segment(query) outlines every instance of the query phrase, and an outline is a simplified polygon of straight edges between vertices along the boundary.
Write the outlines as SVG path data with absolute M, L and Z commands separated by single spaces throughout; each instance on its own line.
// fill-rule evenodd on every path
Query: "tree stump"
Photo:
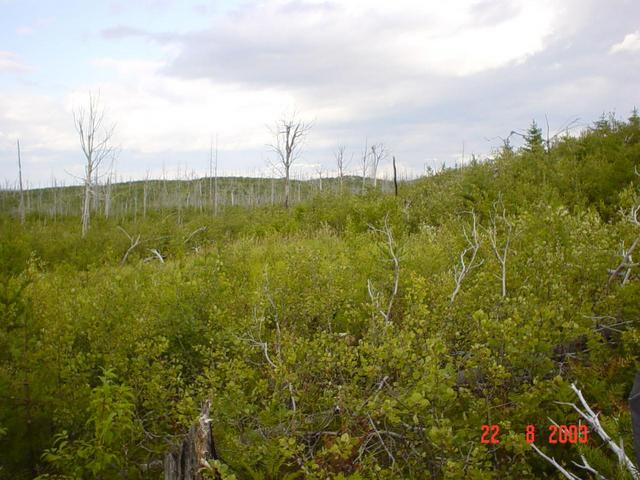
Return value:
M 164 476 L 165 480 L 202 480 L 201 468 L 207 468 L 209 460 L 218 458 L 216 452 L 211 428 L 210 407 L 210 401 L 206 400 L 203 404 L 200 414 L 197 421 L 190 429 L 182 444 L 166 455 L 164 461 Z

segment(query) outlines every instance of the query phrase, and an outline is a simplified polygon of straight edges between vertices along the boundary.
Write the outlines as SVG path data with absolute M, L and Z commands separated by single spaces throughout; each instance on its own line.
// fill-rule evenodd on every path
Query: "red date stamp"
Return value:
M 539 435 L 550 444 L 587 444 L 589 432 L 587 425 L 583 424 L 575 425 L 548 425 L 548 431 Z M 500 439 L 501 427 L 497 424 L 484 424 L 481 428 L 481 434 L 480 441 L 484 444 L 500 444 Z M 524 428 L 525 438 L 526 442 L 530 444 L 539 440 L 536 425 L 530 424 Z

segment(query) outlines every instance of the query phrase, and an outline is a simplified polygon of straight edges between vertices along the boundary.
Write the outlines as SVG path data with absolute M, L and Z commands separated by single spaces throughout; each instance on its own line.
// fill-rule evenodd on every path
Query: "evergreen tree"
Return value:
M 544 152 L 544 143 L 542 134 L 542 130 L 538 126 L 534 119 L 525 136 L 525 144 L 523 148 L 524 152 L 535 153 Z

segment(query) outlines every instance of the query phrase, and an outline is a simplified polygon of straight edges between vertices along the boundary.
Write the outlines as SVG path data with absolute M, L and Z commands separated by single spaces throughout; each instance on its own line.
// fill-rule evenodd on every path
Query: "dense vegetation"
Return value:
M 619 275 L 609 276 L 640 231 L 628 213 L 639 203 L 640 121 L 635 112 L 627 122 L 605 117 L 577 137 L 568 136 L 547 142 L 534 126 L 519 151 L 506 146 L 491 159 L 402 184 L 399 196 L 370 187 L 367 192 L 321 193 L 288 209 L 275 206 L 225 206 L 216 214 L 198 207 L 148 208 L 143 215 L 94 216 L 88 235 L 81 240 L 79 215 L 31 213 L 22 225 L 8 196 L 0 224 L 0 478 L 162 478 L 162 456 L 192 424 L 204 399 L 211 399 L 214 436 L 221 459 L 213 468 L 221 478 L 483 478 L 540 478 L 558 473 L 525 443 L 525 425 L 539 425 L 539 447 L 567 466 L 582 453 L 606 478 L 627 478 L 596 436 L 585 445 L 549 445 L 541 439 L 552 419 L 563 424 L 577 423 L 577 413 L 555 401 L 576 401 L 568 385 L 575 381 L 600 415 L 609 434 L 632 446 L 627 399 L 640 358 L 640 280 L 634 267 L 624 266 Z M 480 442 L 482 424 L 501 425 L 500 445 L 485 445 Z

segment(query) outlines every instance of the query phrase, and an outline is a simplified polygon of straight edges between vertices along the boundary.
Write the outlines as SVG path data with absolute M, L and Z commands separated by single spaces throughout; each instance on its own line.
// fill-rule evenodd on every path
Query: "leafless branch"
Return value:
M 125 229 L 120 226 L 116 227 L 126 235 L 130 242 L 130 245 L 121 260 L 120 264 L 121 266 L 125 264 L 127 260 L 129 255 L 140 243 L 140 234 L 134 239 Z
M 460 255 L 460 263 L 454 267 L 454 276 L 455 286 L 450 298 L 450 303 L 453 304 L 459 292 L 464 280 L 470 271 L 482 265 L 485 260 L 476 261 L 477 253 L 480 246 L 480 242 L 477 225 L 477 217 L 475 211 L 471 209 L 470 214 L 472 218 L 471 229 L 469 233 L 464 225 L 463 228 L 463 234 L 467 243 L 467 246 Z
M 205 226 L 201 226 L 189 234 L 185 239 L 183 243 L 183 244 L 187 244 L 194 236 L 201 232 L 203 232 L 207 230 L 207 227 Z
M 382 228 L 378 228 L 368 225 L 372 231 L 382 234 L 385 242 L 385 246 L 390 260 L 392 262 L 394 275 L 392 288 L 388 300 L 386 309 L 379 309 L 378 295 L 374 290 L 370 280 L 367 281 L 368 292 L 372 301 L 377 308 L 387 324 L 390 323 L 391 313 L 395 299 L 397 295 L 399 287 L 400 271 L 400 255 L 398 246 L 393 236 L 393 233 L 389 223 L 387 214 L 384 219 L 384 223 Z
M 90 223 L 90 203 L 92 195 L 95 195 L 94 184 L 98 181 L 97 174 L 98 168 L 104 160 L 114 154 L 114 150 L 111 144 L 115 129 L 115 125 L 105 125 L 105 112 L 100 103 L 99 95 L 89 94 L 88 109 L 81 107 L 73 110 L 73 120 L 80 142 L 81 149 L 85 158 L 85 170 L 83 179 L 84 187 L 84 195 L 82 215 L 82 236 L 86 236 Z
M 570 480 L 581 480 L 581 478 L 568 471 L 563 467 L 552 457 L 550 457 L 545 454 L 533 443 L 530 443 L 531 447 L 543 458 L 556 468 L 564 477 Z
M 155 258 L 159 260 L 160 262 L 164 264 L 164 258 L 160 252 L 156 249 L 149 249 L 149 250 L 153 255 L 153 256 L 149 258 Z
M 383 143 L 371 145 L 370 151 L 370 155 L 371 161 L 370 161 L 373 186 L 376 187 L 377 185 L 377 173 L 378 167 L 381 161 L 387 157 L 387 152 Z
M 297 119 L 295 113 L 288 117 L 284 117 L 278 121 L 271 131 L 275 141 L 267 146 L 278 156 L 278 170 L 284 174 L 285 180 L 285 207 L 289 207 L 290 172 L 291 166 L 299 157 L 307 137 L 312 127 L 311 123 L 305 122 Z
M 640 479 L 640 474 L 637 468 L 626 454 L 623 447 L 612 440 L 600 423 L 598 415 L 590 407 L 584 397 L 580 389 L 577 388 L 575 384 L 571 384 L 571 388 L 578 398 L 583 409 L 580 409 L 575 403 L 555 402 L 562 405 L 567 405 L 573 408 L 589 425 L 592 431 L 596 432 L 607 446 L 608 446 L 617 457 L 621 465 L 623 465 L 629 473 L 635 479 Z
M 512 233 L 512 226 L 507 217 L 505 208 L 500 198 L 498 202 L 494 203 L 493 210 L 490 221 L 490 226 L 487 230 L 488 235 L 492 250 L 501 267 L 501 276 L 500 274 L 502 298 L 507 296 L 506 279 L 506 273 L 507 259 Z M 503 246 L 498 244 L 498 223 L 503 224 L 505 231 L 505 238 Z

